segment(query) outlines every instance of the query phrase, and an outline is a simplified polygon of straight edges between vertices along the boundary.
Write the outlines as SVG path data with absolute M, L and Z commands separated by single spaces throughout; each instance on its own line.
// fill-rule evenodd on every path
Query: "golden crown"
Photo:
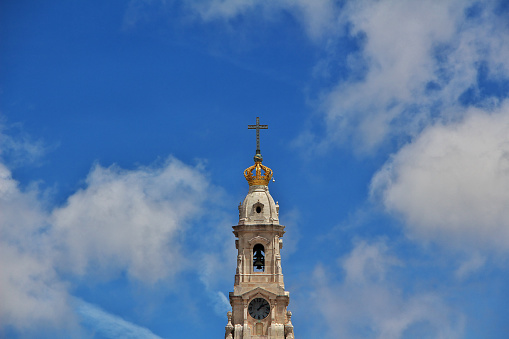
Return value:
M 244 175 L 250 186 L 257 185 L 263 185 L 267 186 L 269 182 L 272 177 L 273 173 L 271 169 L 263 165 L 262 164 L 262 158 L 260 154 L 254 156 L 255 164 L 251 166 L 244 171 Z M 263 174 L 261 173 L 263 169 Z

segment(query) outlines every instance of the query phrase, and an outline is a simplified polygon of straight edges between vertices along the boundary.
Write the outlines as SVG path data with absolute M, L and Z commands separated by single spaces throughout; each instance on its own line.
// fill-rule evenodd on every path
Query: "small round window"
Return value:
M 256 212 L 259 213 L 261 213 L 261 209 L 262 210 L 260 206 L 257 206 L 256 208 Z

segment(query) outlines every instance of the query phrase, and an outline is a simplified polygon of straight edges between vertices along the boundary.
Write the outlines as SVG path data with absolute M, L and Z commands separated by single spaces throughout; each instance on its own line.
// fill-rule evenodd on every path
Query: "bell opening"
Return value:
M 264 246 L 261 244 L 256 244 L 253 248 L 253 271 L 256 272 L 264 272 L 265 264 L 265 259 Z

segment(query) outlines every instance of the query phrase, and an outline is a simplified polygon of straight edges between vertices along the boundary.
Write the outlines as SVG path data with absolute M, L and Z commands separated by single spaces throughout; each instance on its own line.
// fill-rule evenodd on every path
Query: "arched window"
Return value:
M 253 248 L 253 271 L 256 272 L 264 272 L 265 263 L 265 259 L 264 246 L 261 244 L 256 244 Z

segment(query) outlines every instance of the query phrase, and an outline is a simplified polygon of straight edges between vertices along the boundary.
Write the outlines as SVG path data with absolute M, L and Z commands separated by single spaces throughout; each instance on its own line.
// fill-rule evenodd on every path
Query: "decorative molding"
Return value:
M 270 243 L 270 241 L 269 240 L 265 238 L 260 236 L 257 236 L 252 238 L 248 241 L 250 245 L 252 245 L 256 243 L 260 243 L 264 245 L 264 246 L 268 246 Z

